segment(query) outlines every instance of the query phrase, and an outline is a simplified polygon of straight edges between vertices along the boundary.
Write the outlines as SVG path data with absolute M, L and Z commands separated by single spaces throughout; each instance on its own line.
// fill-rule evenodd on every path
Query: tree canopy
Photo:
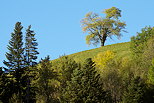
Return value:
M 91 12 L 90 12 L 85 15 L 85 19 L 84 17 L 81 22 L 82 24 L 82 29 L 84 32 L 88 32 L 89 35 L 86 36 L 86 42 L 89 46 L 91 43 L 95 45 L 99 43 L 101 43 L 101 46 L 104 46 L 105 42 L 107 38 L 107 37 L 112 38 L 113 35 L 117 36 L 118 38 L 122 35 L 121 33 L 122 31 L 127 32 L 124 30 L 126 25 L 125 22 L 120 21 L 119 18 L 120 16 L 121 18 L 121 10 L 115 7 L 114 7 L 107 9 L 102 12 L 107 16 L 103 17 L 102 17 L 95 13 Z

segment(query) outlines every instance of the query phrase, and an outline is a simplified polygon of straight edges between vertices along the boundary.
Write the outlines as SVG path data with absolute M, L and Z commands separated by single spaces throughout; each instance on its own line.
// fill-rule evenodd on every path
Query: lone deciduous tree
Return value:
M 113 7 L 108 9 L 107 9 L 102 12 L 106 14 L 106 18 L 105 16 L 104 18 L 95 13 L 91 12 L 87 13 L 85 17 L 86 18 L 83 18 L 81 22 L 82 24 L 82 29 L 84 32 L 88 32 L 89 35 L 86 36 L 86 42 L 89 46 L 91 43 L 91 42 L 95 45 L 99 43 L 101 43 L 101 46 L 104 46 L 105 42 L 108 36 L 109 37 L 111 38 L 114 35 L 118 37 L 118 39 L 121 35 L 121 33 L 122 31 L 127 32 L 124 30 L 126 25 L 125 22 L 120 21 L 119 18 L 120 16 L 121 18 L 121 10 L 117 9 L 119 8 Z

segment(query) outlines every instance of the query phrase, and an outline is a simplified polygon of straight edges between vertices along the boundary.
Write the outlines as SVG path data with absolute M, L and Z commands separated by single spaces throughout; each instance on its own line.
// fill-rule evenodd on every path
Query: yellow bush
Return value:
M 114 52 L 113 52 L 109 50 L 107 51 L 98 53 L 97 56 L 94 57 L 93 60 L 96 64 L 96 67 L 101 68 L 103 69 L 107 64 L 110 60 L 112 60 L 115 56 Z

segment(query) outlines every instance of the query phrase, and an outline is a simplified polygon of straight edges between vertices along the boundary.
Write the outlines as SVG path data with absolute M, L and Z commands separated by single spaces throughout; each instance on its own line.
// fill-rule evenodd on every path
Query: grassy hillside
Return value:
M 130 53 L 130 42 L 124 42 L 126 43 L 121 43 L 109 45 L 102 47 L 101 47 L 94 49 L 84 51 L 76 53 L 69 55 L 68 56 L 72 58 L 77 62 L 81 62 L 85 60 L 87 58 L 92 58 L 98 54 L 99 52 L 103 52 L 109 50 L 113 51 L 116 55 L 118 57 L 116 58 L 125 57 L 129 57 Z M 58 59 L 54 60 L 52 61 L 57 61 Z

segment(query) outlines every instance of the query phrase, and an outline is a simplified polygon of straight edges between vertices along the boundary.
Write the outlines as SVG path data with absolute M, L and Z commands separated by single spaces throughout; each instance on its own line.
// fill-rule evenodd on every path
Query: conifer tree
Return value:
M 83 67 L 82 68 L 75 69 L 72 75 L 71 81 L 68 81 L 67 84 L 65 92 L 63 93 L 64 101 L 61 102 L 76 103 L 102 103 L 106 102 L 107 98 L 106 97 L 106 93 L 102 88 L 102 84 L 100 82 L 100 75 L 96 72 L 94 63 L 91 59 L 87 59 L 87 60 Z
M 56 103 L 56 98 L 54 96 L 56 90 L 56 86 L 55 81 L 57 77 L 57 71 L 56 73 L 52 67 L 52 65 L 50 61 L 50 57 L 48 55 L 46 58 L 41 60 L 40 62 L 40 66 L 38 71 L 39 71 L 38 77 L 39 75 L 39 77 L 37 81 L 38 90 L 39 100 L 41 97 L 44 102 L 45 103 Z
M 22 94 L 22 75 L 24 72 L 24 70 L 23 70 L 25 66 L 24 65 L 24 55 L 23 40 L 22 42 L 23 38 L 22 32 L 23 26 L 22 27 L 21 22 L 17 22 L 15 25 L 15 27 L 14 31 L 11 35 L 12 38 L 11 39 L 9 42 L 9 43 L 8 47 L 7 47 L 9 51 L 6 54 L 7 61 L 2 62 L 7 66 L 8 70 L 9 68 L 10 73 L 15 80 L 15 84 L 14 85 L 16 86 L 13 88 L 17 90 L 15 90 L 19 95 L 19 100 L 21 100 Z
M 7 69 L 14 70 L 18 70 L 24 67 L 24 62 L 23 64 L 24 60 L 24 55 L 23 40 L 22 42 L 23 38 L 22 31 L 23 25 L 22 27 L 21 22 L 17 22 L 15 25 L 15 27 L 14 31 L 11 35 L 12 38 L 11 39 L 9 42 L 9 44 L 7 48 L 8 48 L 9 52 L 6 53 L 6 57 L 8 61 L 4 61 L 4 64 L 9 68 Z
M 71 74 L 73 73 L 73 69 L 74 71 L 78 66 L 78 64 L 72 59 L 67 56 L 62 56 L 60 59 L 60 61 L 57 69 L 60 69 L 61 77 L 60 81 L 61 83 L 61 87 L 64 88 L 66 87 L 66 82 L 71 80 Z
M 36 42 L 37 40 L 35 38 L 35 34 L 33 30 L 31 30 L 31 24 L 26 31 L 26 41 L 25 46 L 26 58 L 26 62 L 28 66 L 33 66 L 37 64 L 36 59 L 37 61 L 37 55 L 40 53 L 37 51 L 38 47 L 37 49 L 38 43 Z
M 34 99 L 35 95 L 34 97 L 35 94 L 35 91 L 31 91 L 34 90 L 35 90 L 33 86 L 31 84 L 32 80 L 32 76 L 33 78 L 35 77 L 36 67 L 37 61 L 36 63 L 37 57 L 37 55 L 40 53 L 37 51 L 38 47 L 37 49 L 38 43 L 36 42 L 35 35 L 35 34 L 33 30 L 31 30 L 31 24 L 26 31 L 26 35 L 25 42 L 26 40 L 25 45 L 25 59 L 26 63 L 24 64 L 28 67 L 26 67 L 27 69 L 26 74 L 27 78 L 27 82 L 26 95 L 26 99 L 25 97 L 26 101 L 24 102 L 28 103 L 34 101 L 33 97 Z
M 60 56 L 60 61 L 55 65 L 54 63 L 54 68 L 57 70 L 61 70 L 59 72 L 60 74 L 59 79 L 60 83 L 59 92 L 61 101 L 64 99 L 62 95 L 61 96 L 62 92 L 65 92 L 65 87 L 66 89 L 67 82 L 71 80 L 71 76 L 73 72 L 73 70 L 75 70 L 78 66 L 78 65 L 73 59 L 68 57 L 69 56 L 62 56 L 61 58 Z

